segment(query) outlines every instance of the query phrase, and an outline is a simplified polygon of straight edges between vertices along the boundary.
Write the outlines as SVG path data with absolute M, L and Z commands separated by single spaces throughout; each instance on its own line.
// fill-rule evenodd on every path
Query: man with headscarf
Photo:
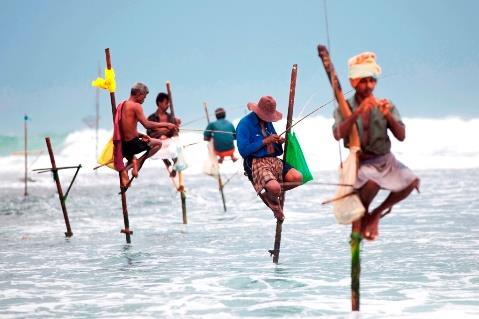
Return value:
M 391 142 L 387 133 L 389 128 L 395 138 L 402 142 L 405 138 L 405 126 L 397 109 L 391 101 L 384 99 L 377 99 L 373 94 L 381 68 L 376 62 L 376 55 L 371 52 L 365 52 L 351 58 L 348 62 L 350 82 L 356 93 L 347 101 L 352 112 L 351 116 L 345 119 L 337 108 L 334 113 L 335 123 L 333 127 L 333 133 L 336 140 L 343 138 L 345 147 L 348 147 L 349 135 L 354 124 L 357 124 L 361 145 L 361 151 L 359 155 L 359 165 L 357 178 L 354 187 L 357 191 L 366 211 L 362 219 L 362 236 L 369 240 L 377 239 L 379 221 L 382 215 L 389 212 L 394 205 L 407 197 L 414 189 L 418 189 L 420 180 L 412 171 L 396 159 L 391 152 Z M 381 204 L 370 212 L 369 206 L 381 188 L 390 191 L 389 195 Z
M 302 184 L 302 174 L 291 166 L 278 158 L 283 152 L 282 144 L 285 138 L 278 136 L 272 123 L 278 121 L 282 118 L 282 114 L 276 110 L 276 102 L 274 98 L 270 96 L 262 96 L 258 103 L 248 103 L 247 107 L 251 112 L 240 120 L 236 128 L 238 149 L 244 160 L 244 165 L 245 173 L 254 186 L 256 192 L 265 203 L 273 212 L 275 217 L 280 221 L 284 221 L 284 215 L 280 202 L 280 198 L 282 191 L 289 190 Z
M 233 125 L 230 121 L 226 120 L 226 113 L 224 109 L 220 107 L 215 110 L 216 121 L 209 123 L 204 132 L 204 140 L 209 141 L 213 138 L 213 144 L 215 153 L 218 157 L 218 162 L 222 163 L 225 157 L 230 157 L 234 163 L 237 159 L 234 155 L 235 150 L 234 141 L 236 138 L 236 133 L 235 129 Z

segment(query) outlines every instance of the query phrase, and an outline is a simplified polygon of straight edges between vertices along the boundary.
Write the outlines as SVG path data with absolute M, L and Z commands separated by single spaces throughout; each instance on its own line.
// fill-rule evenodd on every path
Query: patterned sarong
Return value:
M 381 187 L 381 188 L 396 192 L 403 190 L 411 184 L 417 177 L 410 169 L 396 159 L 392 153 L 388 153 L 371 159 L 365 160 L 360 162 L 356 181 L 354 187 L 355 189 L 359 189 L 369 180 L 373 181 Z
M 283 162 L 279 158 L 273 157 L 265 157 L 263 158 L 254 158 L 252 161 L 252 169 L 253 185 L 257 193 L 260 193 L 264 188 L 267 183 L 272 180 L 276 180 L 281 184 L 283 180 Z

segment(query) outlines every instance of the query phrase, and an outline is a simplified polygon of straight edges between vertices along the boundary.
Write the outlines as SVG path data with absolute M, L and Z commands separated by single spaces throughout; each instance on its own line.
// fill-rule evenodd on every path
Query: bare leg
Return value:
M 150 138 L 150 140 L 148 144 L 149 147 L 150 145 L 150 150 L 140 157 L 138 161 L 139 167 L 141 168 L 145 160 L 150 157 L 157 153 L 161 148 L 162 144 L 162 142 L 160 139 Z
M 361 201 L 365 208 L 367 213 L 369 211 L 369 207 L 371 203 L 379 191 L 380 190 L 380 186 L 374 182 L 372 181 L 368 181 L 363 187 L 358 190 Z
M 371 214 L 369 214 L 369 207 L 371 203 L 379 191 L 381 186 L 372 181 L 368 181 L 363 187 L 358 190 L 359 196 L 362 203 L 366 211 L 364 215 L 361 219 L 361 226 L 362 234 L 364 238 L 368 239 L 368 234 L 365 234 L 364 231 L 367 227 L 367 226 L 371 221 Z
M 132 159 L 132 176 L 136 178 L 138 177 L 138 172 L 139 168 L 138 165 L 138 161 L 136 157 L 134 156 Z
M 283 186 L 283 190 L 286 191 L 294 188 L 298 186 L 302 185 L 303 178 L 302 174 L 298 171 L 296 169 L 292 168 L 287 173 L 284 177 L 284 181 L 285 183 Z
M 272 210 L 275 216 L 278 220 L 283 221 L 285 217 L 282 210 L 279 198 L 281 195 L 281 187 L 277 180 L 271 180 L 266 183 L 265 188 L 266 192 L 259 194 L 264 203 Z
M 378 233 L 378 227 L 382 212 L 390 208 L 394 205 L 408 197 L 413 190 L 418 188 L 419 184 L 419 180 L 417 177 L 410 185 L 403 190 L 398 192 L 391 192 L 385 200 L 385 201 L 375 208 L 371 214 L 369 222 L 363 227 L 363 234 L 366 239 L 373 240 L 377 239 Z
M 137 163 L 138 171 L 140 170 L 145 160 L 150 157 L 157 153 L 160 148 L 161 148 L 162 144 L 161 140 L 159 139 L 150 138 L 150 142 L 147 144 L 150 146 L 150 150 L 148 151 L 144 154 L 137 160 Z M 135 165 L 134 160 L 136 160 L 135 156 L 134 158 L 135 159 L 128 163 L 125 169 L 128 170 L 132 168 Z

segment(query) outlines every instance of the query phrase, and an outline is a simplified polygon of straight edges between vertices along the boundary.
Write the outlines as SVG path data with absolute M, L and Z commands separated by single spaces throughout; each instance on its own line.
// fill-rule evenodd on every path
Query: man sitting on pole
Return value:
M 237 159 L 234 155 L 235 150 L 234 141 L 236 138 L 236 132 L 234 127 L 232 123 L 225 119 L 226 115 L 224 108 L 217 108 L 215 111 L 216 121 L 209 123 L 204 132 L 204 141 L 210 141 L 213 137 L 213 143 L 215 154 L 219 157 L 218 162 L 221 163 L 223 162 L 224 158 L 230 156 L 234 163 Z
M 357 178 L 354 187 L 358 192 L 360 198 L 366 210 L 366 214 L 362 218 L 362 236 L 370 241 L 377 238 L 379 221 L 382 215 L 390 210 L 392 206 L 404 199 L 415 189 L 419 188 L 419 178 L 408 168 L 396 159 L 390 151 L 391 142 L 387 133 L 388 128 L 399 141 L 403 141 L 405 137 L 405 126 L 396 107 L 389 101 L 385 99 L 377 99 L 373 94 L 381 69 L 376 62 L 376 55 L 371 52 L 364 52 L 348 60 L 350 82 L 356 93 L 347 101 L 353 114 L 345 119 L 337 108 L 334 113 L 335 123 L 333 127 L 333 133 L 336 140 L 343 138 L 345 147 L 348 147 L 349 135 L 354 124 L 357 123 L 361 144 L 361 152 L 359 156 L 359 165 Z M 369 206 L 380 189 L 390 190 L 389 196 L 375 209 L 369 212 Z
M 149 92 L 147 86 L 142 83 L 135 83 L 131 89 L 131 93 L 129 99 L 123 102 L 117 107 L 115 119 L 115 130 L 114 135 L 121 137 L 121 146 L 122 154 L 128 161 L 128 165 L 121 170 L 121 182 L 123 187 L 127 186 L 129 181 L 128 170 L 132 167 L 132 176 L 137 178 L 139 167 L 141 167 L 146 159 L 156 153 L 162 146 L 161 140 L 142 134 L 137 131 L 137 123 L 139 122 L 147 129 L 166 129 L 177 132 L 178 128 L 175 124 L 170 123 L 160 122 L 160 123 L 147 120 L 143 111 L 142 105 L 146 97 Z M 137 161 L 135 154 L 147 151 Z
M 280 221 L 284 220 L 284 216 L 280 201 L 280 197 L 283 190 L 289 190 L 302 184 L 302 174 L 290 165 L 277 157 L 284 153 L 281 145 L 284 141 L 284 138 L 278 136 L 273 126 L 272 122 L 277 122 L 282 118 L 282 114 L 276 110 L 276 102 L 274 98 L 270 96 L 262 96 L 258 103 L 248 103 L 247 107 L 251 112 L 241 119 L 236 129 L 237 133 L 237 143 L 239 151 L 244 160 L 244 164 L 245 173 L 254 186 L 256 192 L 264 202 L 273 212 L 275 217 Z
M 170 106 L 170 100 L 168 94 L 161 92 L 157 95 L 156 100 L 157 110 L 148 117 L 148 121 L 159 122 L 165 122 L 175 124 L 175 129 L 171 129 L 166 127 L 159 129 L 147 129 L 147 135 L 154 138 L 162 140 L 175 136 L 178 131 L 177 128 L 181 123 L 181 121 L 178 117 L 173 118 L 171 113 L 166 112 Z M 176 173 L 169 159 L 163 159 L 166 166 L 170 172 L 170 177 L 175 177 Z M 173 164 L 175 164 L 177 159 L 173 157 Z

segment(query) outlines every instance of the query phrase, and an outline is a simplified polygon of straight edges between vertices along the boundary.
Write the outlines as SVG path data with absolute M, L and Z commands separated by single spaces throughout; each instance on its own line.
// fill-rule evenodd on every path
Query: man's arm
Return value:
M 212 137 L 212 131 L 211 133 L 212 127 L 211 123 L 209 123 L 206 128 L 204 132 L 204 140 L 206 141 L 210 141 Z
M 243 158 L 247 158 L 263 147 L 263 141 L 259 140 L 254 143 L 250 143 L 250 133 L 246 123 L 240 122 L 237 127 L 236 134 L 237 132 L 237 144 L 238 150 Z
M 135 111 L 138 121 L 142 124 L 144 128 L 149 129 L 159 129 L 166 128 L 170 130 L 176 130 L 178 129 L 176 125 L 171 123 L 163 122 L 156 122 L 147 120 L 145 116 L 142 108 L 140 104 L 136 104 L 135 107 Z
M 405 132 L 405 126 L 401 119 L 396 107 L 393 104 L 386 100 L 380 100 L 379 103 L 379 110 L 382 112 L 388 123 L 389 128 L 393 134 L 399 141 L 404 141 L 406 133 Z
M 377 103 L 374 97 L 370 97 L 362 101 L 359 107 L 347 118 L 341 121 L 340 123 L 333 126 L 333 135 L 336 140 L 339 140 L 343 138 L 348 137 L 350 133 L 353 126 L 360 115 L 362 113 L 370 111 L 370 109 L 376 105 Z M 343 117 L 339 114 L 337 116 Z

